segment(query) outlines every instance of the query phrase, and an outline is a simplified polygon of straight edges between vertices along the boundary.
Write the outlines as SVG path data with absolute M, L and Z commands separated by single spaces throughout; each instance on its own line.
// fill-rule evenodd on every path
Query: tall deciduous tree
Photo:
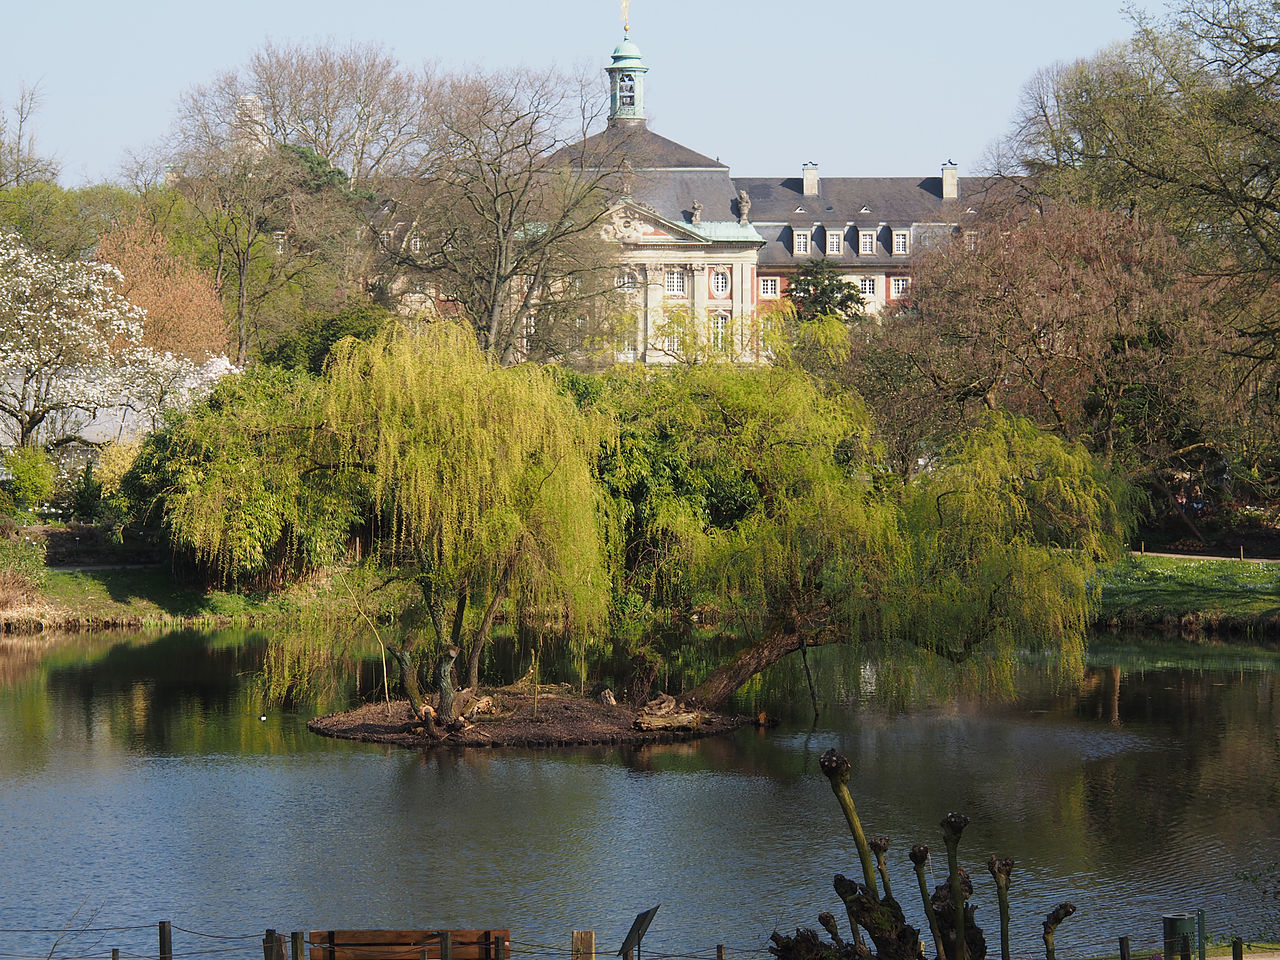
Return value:
M 469 681 L 477 683 L 482 655 L 500 605 L 509 597 L 518 619 L 571 631 L 582 641 L 605 621 L 610 581 L 603 552 L 602 509 L 590 464 L 604 433 L 561 395 L 549 373 L 532 367 L 502 369 L 484 357 L 468 329 L 438 322 L 416 331 L 388 331 L 367 344 L 349 340 L 336 345 L 327 369 L 323 423 L 344 466 L 364 475 L 375 510 L 385 519 L 387 553 L 410 567 L 421 586 L 424 606 L 438 640 L 466 650 Z M 467 620 L 472 607 L 479 619 Z
M 201 363 L 212 357 L 226 354 L 228 343 L 222 304 L 210 276 L 175 255 L 161 233 L 150 221 L 139 216 L 120 223 L 102 238 L 97 250 L 97 261 L 113 265 L 122 274 L 117 289 L 128 300 L 145 311 L 141 342 L 159 353 L 167 353 Z
M 52 158 L 41 154 L 36 146 L 34 121 L 41 99 L 38 86 L 30 87 L 23 85 L 9 111 L 0 111 L 0 190 L 41 181 L 53 181 L 58 176 L 59 164 Z
M 416 273 L 440 299 L 454 303 L 474 328 L 485 354 L 506 365 L 531 357 L 550 358 L 572 354 L 575 342 L 610 338 L 610 332 L 593 322 L 592 305 L 614 292 L 616 266 L 600 238 L 601 220 L 613 199 L 622 163 L 621 142 L 606 145 L 596 157 L 568 148 L 583 143 L 603 101 L 594 85 L 553 73 L 523 70 L 497 74 L 472 74 L 449 77 L 442 91 L 432 147 L 417 177 L 405 182 L 388 207 L 387 222 L 398 224 L 386 248 L 392 260 Z

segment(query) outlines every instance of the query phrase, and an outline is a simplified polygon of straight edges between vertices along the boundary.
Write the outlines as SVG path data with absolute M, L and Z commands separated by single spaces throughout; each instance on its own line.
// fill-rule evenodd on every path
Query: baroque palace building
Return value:
M 614 49 L 608 73 L 611 101 L 607 128 L 581 144 L 583 154 L 609 155 L 615 147 L 625 156 L 622 191 L 606 222 L 605 237 L 619 246 L 620 284 L 635 301 L 638 321 L 634 340 L 621 351 L 621 358 L 661 364 L 676 358 L 669 318 L 675 314 L 695 319 L 714 350 L 747 359 L 759 359 L 758 321 L 785 292 L 790 278 L 804 262 L 825 257 L 861 291 L 870 312 L 882 310 L 908 294 L 912 256 L 930 243 L 953 236 L 974 213 L 963 198 L 965 183 L 950 160 L 936 177 L 820 177 L 817 164 L 805 163 L 796 177 L 733 177 L 728 166 L 648 130 L 645 112 L 645 65 L 637 45 L 628 38 Z

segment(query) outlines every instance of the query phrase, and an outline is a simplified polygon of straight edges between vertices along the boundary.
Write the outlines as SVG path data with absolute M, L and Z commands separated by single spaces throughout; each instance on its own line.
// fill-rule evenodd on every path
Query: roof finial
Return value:
M 629 34 L 629 12 L 630 0 L 621 0 L 621 13 L 624 25 L 624 34 Z

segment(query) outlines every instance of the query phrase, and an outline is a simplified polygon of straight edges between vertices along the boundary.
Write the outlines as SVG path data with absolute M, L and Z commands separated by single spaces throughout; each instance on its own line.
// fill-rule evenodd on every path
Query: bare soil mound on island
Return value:
M 407 701 L 368 703 L 352 710 L 317 718 L 307 723 L 311 732 L 335 738 L 416 748 L 445 747 L 507 747 L 548 748 L 620 744 L 671 743 L 724 733 L 751 722 L 744 718 L 699 711 L 695 723 L 683 729 L 637 730 L 638 710 L 625 705 L 610 705 L 574 695 L 569 688 L 541 689 L 536 696 L 530 688 L 505 688 L 485 692 L 494 702 L 493 712 L 475 716 L 466 728 L 432 739 L 416 721 Z

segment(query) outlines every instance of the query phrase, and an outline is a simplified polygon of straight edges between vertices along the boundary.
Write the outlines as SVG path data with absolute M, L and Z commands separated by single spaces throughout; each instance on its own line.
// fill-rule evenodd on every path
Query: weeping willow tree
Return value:
M 529 365 L 503 369 L 485 358 L 469 330 L 451 324 L 433 323 L 413 329 L 390 329 L 368 343 L 345 341 L 334 349 L 325 375 L 317 439 L 333 452 L 341 469 L 360 475 L 378 522 L 378 547 L 384 559 L 401 565 L 421 587 L 421 606 L 438 642 L 464 650 L 470 684 L 477 684 L 482 656 L 497 615 L 507 600 L 517 621 L 534 631 L 553 630 L 571 635 L 580 646 L 606 618 L 610 584 L 603 547 L 601 502 L 590 464 L 611 428 L 603 419 L 586 417 L 560 392 L 548 370 Z M 422 703 L 409 657 L 421 631 L 395 649 L 415 710 Z
M 868 415 L 856 395 L 822 390 L 807 375 L 791 369 L 748 370 L 708 366 L 644 377 L 623 377 L 614 402 L 624 425 L 618 462 L 606 475 L 628 516 L 628 561 L 634 570 L 651 558 L 643 575 L 651 595 L 668 604 L 700 594 L 749 638 L 745 648 L 685 696 L 688 701 L 717 706 L 750 677 L 790 653 L 833 642 L 865 642 L 887 651 L 922 652 L 1004 676 L 1017 649 L 1040 646 L 1067 670 L 1079 665 L 1089 605 L 1086 577 L 1095 558 L 1116 552 L 1124 537 L 1125 497 L 1083 451 L 1011 418 L 995 418 L 942 453 L 911 488 L 877 484 Z

